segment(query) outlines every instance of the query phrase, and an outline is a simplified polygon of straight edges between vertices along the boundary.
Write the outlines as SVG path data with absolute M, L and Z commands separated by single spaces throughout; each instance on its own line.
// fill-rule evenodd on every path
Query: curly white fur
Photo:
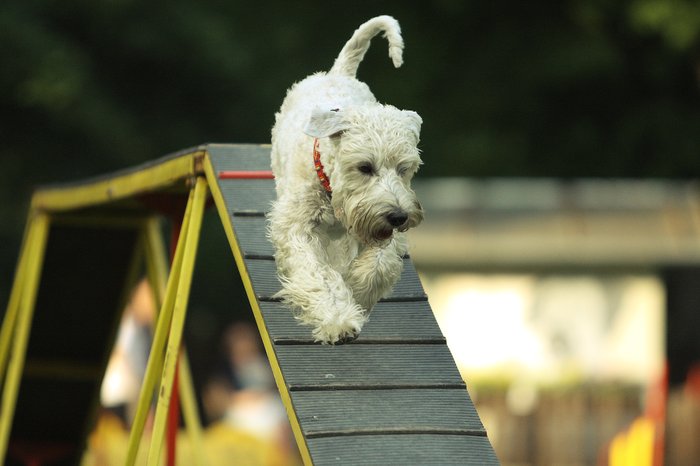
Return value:
M 388 295 L 401 274 L 403 255 L 407 252 L 404 231 L 419 224 L 423 217 L 422 209 L 410 187 L 410 181 L 421 163 L 418 147 L 421 119 L 416 113 L 377 103 L 368 86 L 354 77 L 374 35 L 383 32 L 389 43 L 389 54 L 396 68 L 401 65 L 403 45 L 398 22 L 387 15 L 372 19 L 360 26 L 343 48 L 330 71 L 317 73 L 292 86 L 276 116 L 276 122 L 272 132 L 272 167 L 276 181 L 277 199 L 270 214 L 269 235 L 275 247 L 278 271 L 283 287 L 279 296 L 295 310 L 298 318 L 313 327 L 313 336 L 317 341 L 335 343 L 355 337 L 368 318 L 369 311 L 379 299 Z M 312 156 L 315 137 L 319 140 L 321 161 L 330 180 L 332 195 L 325 191 L 316 174 Z

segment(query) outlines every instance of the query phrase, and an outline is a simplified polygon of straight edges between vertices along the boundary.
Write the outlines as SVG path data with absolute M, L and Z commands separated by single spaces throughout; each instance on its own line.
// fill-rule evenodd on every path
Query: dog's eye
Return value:
M 405 165 L 401 165 L 396 168 L 397 174 L 402 177 L 409 175 L 413 175 L 414 174 L 416 170 L 416 166 L 412 164 L 407 164 Z
M 369 175 L 373 174 L 374 170 L 372 165 L 368 163 L 364 163 L 358 166 L 358 171 L 362 172 L 361 173 Z

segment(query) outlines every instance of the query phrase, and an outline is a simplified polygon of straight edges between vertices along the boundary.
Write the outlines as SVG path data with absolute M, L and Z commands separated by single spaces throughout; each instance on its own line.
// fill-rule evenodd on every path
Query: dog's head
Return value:
M 422 208 L 410 186 L 411 180 L 422 162 L 417 148 L 422 120 L 416 112 L 400 110 L 392 106 L 373 103 L 344 109 L 315 109 L 305 130 L 306 134 L 318 138 L 328 138 L 328 143 L 321 147 L 326 170 L 331 182 L 332 190 L 331 202 L 337 217 L 349 231 L 362 241 L 369 244 L 382 242 L 391 238 L 394 230 L 405 231 L 419 224 L 423 218 Z

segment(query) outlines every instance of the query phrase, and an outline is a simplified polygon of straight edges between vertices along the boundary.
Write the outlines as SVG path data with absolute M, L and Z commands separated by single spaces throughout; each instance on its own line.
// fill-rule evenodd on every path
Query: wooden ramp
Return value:
M 151 280 L 160 294 L 161 309 L 140 404 L 144 416 L 156 384 L 161 384 L 149 464 L 157 464 L 162 442 L 179 350 L 201 217 L 208 195 L 213 199 L 234 256 L 303 459 L 306 464 L 398 465 L 499 464 L 433 315 L 411 259 L 405 257 L 404 272 L 391 297 L 380 302 L 357 340 L 335 347 L 313 343 L 309 328 L 296 323 L 288 309 L 272 297 L 281 288 L 276 277 L 272 246 L 267 240 L 265 215 L 274 197 L 274 181 L 263 172 L 269 170 L 269 146 L 212 144 L 181 152 L 134 169 L 73 185 L 50 187 L 36 191 L 16 280 L 0 339 L 0 367 L 4 383 L 0 453 L 33 442 L 79 447 L 91 420 L 108 351 L 112 346 L 114 324 L 123 305 L 125 287 L 132 281 L 138 257 L 144 256 Z M 174 204 L 184 211 L 182 227 L 167 284 L 155 232 L 153 219 L 167 210 L 172 214 Z M 70 300 L 81 274 L 102 273 L 110 267 L 103 289 L 92 290 L 85 301 Z M 196 442 L 198 429 L 192 405 L 187 365 L 179 362 L 184 414 Z M 48 404 L 65 404 L 69 427 L 57 422 L 50 410 L 31 410 L 40 397 Z M 137 412 L 129 458 L 134 459 L 143 427 Z M 56 333 L 71 335 L 64 354 L 54 354 Z M 60 371 L 52 370 L 54 360 L 60 360 L 73 376 L 68 382 Z M 16 385 L 20 388 L 14 418 L 11 407 Z M 82 391 L 70 387 L 70 383 L 81 383 Z M 67 260 L 79 256 L 77 263 Z

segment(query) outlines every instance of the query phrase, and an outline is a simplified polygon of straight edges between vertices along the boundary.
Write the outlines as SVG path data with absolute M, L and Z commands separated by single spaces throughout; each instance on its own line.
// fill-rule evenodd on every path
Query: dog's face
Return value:
M 394 107 L 377 104 L 370 104 L 352 108 L 315 111 L 306 129 L 306 133 L 318 137 L 329 136 L 333 146 L 332 154 L 325 163 L 333 191 L 331 202 L 337 217 L 349 232 L 366 244 L 376 244 L 390 239 L 394 230 L 405 231 L 419 224 L 423 218 L 422 208 L 410 186 L 411 181 L 421 163 L 418 147 L 421 119 L 415 112 L 399 110 Z

